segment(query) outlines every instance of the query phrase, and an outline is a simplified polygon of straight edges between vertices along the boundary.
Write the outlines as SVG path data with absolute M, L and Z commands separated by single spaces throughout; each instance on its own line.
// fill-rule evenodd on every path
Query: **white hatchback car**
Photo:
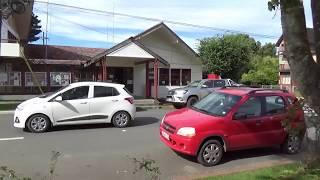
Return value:
M 14 127 L 21 128 L 25 128 L 32 132 L 39 133 L 47 131 L 52 126 L 81 124 L 104 123 L 111 123 L 116 127 L 122 128 L 128 126 L 131 120 L 135 119 L 136 108 L 133 102 L 133 97 L 129 94 L 124 85 L 118 84 L 98 82 L 77 82 L 69 85 L 61 89 L 56 92 L 43 95 L 23 102 L 16 108 L 14 116 Z

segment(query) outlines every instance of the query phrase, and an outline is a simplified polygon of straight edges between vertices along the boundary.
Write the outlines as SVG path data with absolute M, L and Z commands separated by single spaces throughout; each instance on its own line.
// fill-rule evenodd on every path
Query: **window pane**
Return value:
M 214 87 L 224 87 L 225 85 L 225 80 L 214 80 Z
M 46 72 L 34 72 L 34 76 L 38 79 L 37 80 L 41 86 L 46 86 L 47 84 L 47 79 Z M 34 80 L 31 72 L 26 72 L 25 75 L 25 86 L 37 86 L 36 81 Z
M 160 68 L 159 71 L 159 85 L 166 86 L 164 85 L 169 85 L 169 69 Z
M 205 82 L 204 81 L 204 85 L 205 85 L 209 88 L 213 88 L 213 81 L 209 80 Z
M 119 95 L 118 91 L 115 88 L 111 87 L 99 86 L 95 86 L 94 89 L 94 97 L 106 97 L 115 96 Z
M 206 112 L 213 115 L 218 116 L 225 116 L 234 106 L 236 104 L 240 101 L 241 97 L 239 96 L 221 93 L 217 93 L 213 92 L 197 103 L 193 106 L 193 107 L 202 112 Z
M 69 90 L 63 93 L 62 96 L 63 100 L 71 100 L 80 99 L 84 99 L 88 98 L 89 86 L 80 86 L 82 87 L 77 87 Z
M 180 86 L 180 69 L 171 69 L 171 85 L 174 86 Z
M 188 85 L 191 81 L 191 69 L 182 69 L 182 85 Z
M 21 86 L 21 72 L 0 72 L 0 86 Z
M 51 86 L 65 86 L 71 83 L 71 73 L 67 72 L 51 72 L 50 75 L 50 82 Z
M 285 111 L 285 106 L 283 98 L 279 96 L 267 96 L 266 99 L 266 114 L 269 115 L 280 113 L 281 113 Z
M 248 118 L 253 117 L 257 117 L 261 115 L 261 102 L 259 98 L 257 97 L 250 97 L 245 103 L 241 105 L 237 112 L 238 113 L 244 113 Z

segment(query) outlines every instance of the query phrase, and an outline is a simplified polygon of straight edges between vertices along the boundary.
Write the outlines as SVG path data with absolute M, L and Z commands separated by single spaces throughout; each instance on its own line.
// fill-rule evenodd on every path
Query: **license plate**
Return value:
M 162 131 L 161 133 L 162 135 L 165 139 L 170 140 L 169 134 L 165 133 L 167 132 Z

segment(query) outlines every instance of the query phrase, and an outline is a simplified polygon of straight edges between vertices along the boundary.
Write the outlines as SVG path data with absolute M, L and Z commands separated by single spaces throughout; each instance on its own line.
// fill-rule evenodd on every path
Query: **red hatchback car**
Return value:
M 169 113 L 164 116 L 160 126 L 160 138 L 165 144 L 175 151 L 185 154 L 197 157 L 198 162 L 206 166 L 212 166 L 218 164 L 222 157 L 224 152 L 243 149 L 280 145 L 284 152 L 291 154 L 297 153 L 300 149 L 301 143 L 305 132 L 304 115 L 302 108 L 298 108 L 294 116 L 292 127 L 303 127 L 301 133 L 297 135 L 289 135 L 284 129 L 281 122 L 288 118 L 289 113 L 288 109 L 297 99 L 291 94 L 285 91 L 279 90 L 244 88 L 223 88 L 212 93 L 191 107 L 182 109 Z

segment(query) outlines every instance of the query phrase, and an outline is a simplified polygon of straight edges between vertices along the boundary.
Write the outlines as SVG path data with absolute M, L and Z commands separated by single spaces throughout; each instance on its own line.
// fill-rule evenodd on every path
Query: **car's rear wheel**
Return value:
M 281 146 L 281 148 L 284 153 L 291 154 L 295 154 L 299 152 L 300 151 L 302 142 L 302 138 L 300 136 L 296 135 L 289 135 L 286 139 L 284 143 Z
M 131 118 L 129 114 L 128 113 L 124 111 L 119 111 L 121 112 L 117 112 L 114 116 L 113 115 L 112 122 L 115 127 L 122 128 L 127 127 L 129 125 Z
M 221 143 L 217 140 L 207 140 L 202 146 L 198 154 L 197 159 L 198 162 L 205 166 L 213 166 L 217 164 L 221 161 L 223 154 L 223 147 Z
M 40 133 L 45 132 L 49 129 L 50 125 L 50 121 L 48 117 L 44 115 L 40 114 L 36 114 L 32 116 L 31 116 L 27 122 L 27 129 L 32 132 L 35 133 Z
M 194 96 L 193 96 L 189 98 L 188 98 L 187 102 L 187 106 L 190 107 L 196 103 L 197 101 L 198 103 L 198 98 Z

